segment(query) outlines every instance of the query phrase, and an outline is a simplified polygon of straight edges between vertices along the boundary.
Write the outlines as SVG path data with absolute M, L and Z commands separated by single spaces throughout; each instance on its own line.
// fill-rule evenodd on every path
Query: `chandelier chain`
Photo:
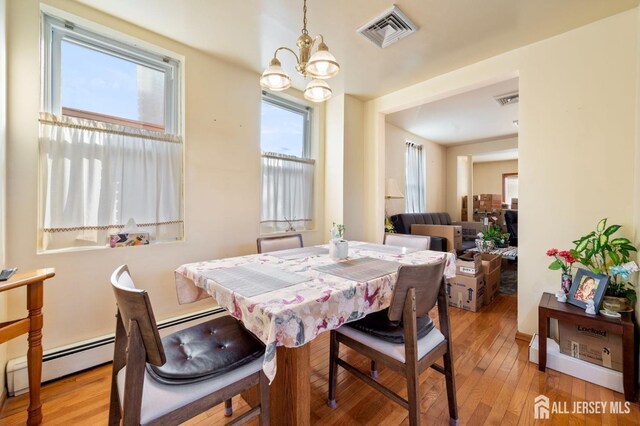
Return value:
M 303 0 L 303 26 L 302 33 L 306 35 L 308 34 L 307 25 L 307 4 L 306 0 Z

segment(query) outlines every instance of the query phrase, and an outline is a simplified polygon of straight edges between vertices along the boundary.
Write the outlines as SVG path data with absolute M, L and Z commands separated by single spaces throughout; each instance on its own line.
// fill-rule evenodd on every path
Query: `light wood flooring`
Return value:
M 528 362 L 528 344 L 515 340 L 516 326 L 516 296 L 502 296 L 478 314 L 451 308 L 457 393 L 461 425 L 533 424 L 533 399 L 542 392 L 553 401 L 566 401 L 569 406 L 574 401 L 624 401 L 621 394 L 551 370 L 545 374 L 538 371 L 536 365 Z M 389 425 L 408 424 L 407 412 L 340 368 L 337 399 L 338 407 L 332 411 L 326 404 L 328 369 L 328 332 L 311 342 L 311 423 L 321 425 Z M 91 425 L 107 423 L 110 380 L 110 365 L 106 365 L 44 385 L 42 395 L 43 401 L 44 425 Z M 434 371 L 427 371 L 421 377 L 421 410 L 424 424 L 448 424 L 446 394 L 443 377 Z M 609 415 L 561 414 L 552 416 L 550 423 L 577 425 L 640 425 L 640 407 L 633 404 L 629 414 Z M 0 426 L 25 424 L 28 395 L 8 399 L 0 413 Z M 224 424 L 223 407 L 217 406 L 189 421 L 188 425 L 207 425 Z M 399 376 L 383 367 L 380 371 L 380 381 L 405 397 L 405 388 Z M 368 361 L 354 353 L 348 351 L 345 357 L 367 371 Z M 240 414 L 248 408 L 240 397 L 234 397 L 235 415 Z

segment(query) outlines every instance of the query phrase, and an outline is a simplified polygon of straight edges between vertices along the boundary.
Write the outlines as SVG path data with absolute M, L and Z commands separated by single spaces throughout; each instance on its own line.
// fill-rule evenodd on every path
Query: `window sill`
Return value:
M 47 250 L 38 249 L 36 254 L 41 255 L 60 254 L 78 252 L 94 251 L 107 250 L 120 250 L 125 249 L 125 250 L 134 248 L 139 249 L 137 248 L 163 245 L 180 244 L 186 241 L 184 238 L 179 240 L 163 241 L 150 241 L 149 244 L 144 245 L 121 247 L 110 247 L 107 243 L 103 246 L 99 246 L 73 247 L 57 249 Z

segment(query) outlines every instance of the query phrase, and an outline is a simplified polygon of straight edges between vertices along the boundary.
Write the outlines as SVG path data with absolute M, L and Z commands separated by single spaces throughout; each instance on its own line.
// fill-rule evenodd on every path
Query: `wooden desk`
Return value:
M 539 306 L 539 370 L 544 372 L 546 368 L 547 354 L 547 341 L 549 326 L 549 320 L 552 318 L 571 323 L 603 329 L 611 333 L 622 335 L 623 349 L 623 383 L 625 400 L 635 402 L 637 371 L 638 349 L 636 344 L 635 327 L 633 320 L 625 318 L 609 318 L 599 315 L 587 315 L 584 310 L 571 304 L 558 302 L 552 293 L 543 293 Z
M 42 404 L 40 400 L 40 393 L 42 362 L 42 335 L 43 317 L 42 313 L 43 299 L 43 285 L 45 280 L 55 275 L 55 270 L 51 268 L 16 273 L 8 280 L 0 283 L 0 292 L 2 292 L 27 285 L 27 301 L 28 317 L 0 323 L 0 344 L 28 332 L 28 350 L 27 355 L 30 402 L 28 409 L 27 425 L 39 425 L 42 421 Z

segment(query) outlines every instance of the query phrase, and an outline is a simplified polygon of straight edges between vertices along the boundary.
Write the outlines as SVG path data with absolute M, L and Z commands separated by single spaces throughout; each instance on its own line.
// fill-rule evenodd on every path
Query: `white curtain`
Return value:
M 170 240 L 181 239 L 183 234 L 182 207 L 182 155 L 183 147 L 180 137 L 93 121 L 43 113 L 40 119 L 40 160 L 42 184 L 42 249 L 51 249 L 82 246 L 104 246 L 107 242 L 108 234 L 122 231 L 129 219 L 134 219 L 141 232 L 149 232 L 152 240 Z
M 423 147 L 420 145 L 409 142 L 406 142 L 406 195 L 405 199 L 406 203 L 406 213 L 420 213 L 425 212 L 425 189 Z
M 262 186 L 261 209 L 261 233 L 308 230 L 313 228 L 313 197 L 314 161 L 291 156 L 272 153 L 262 153 Z

